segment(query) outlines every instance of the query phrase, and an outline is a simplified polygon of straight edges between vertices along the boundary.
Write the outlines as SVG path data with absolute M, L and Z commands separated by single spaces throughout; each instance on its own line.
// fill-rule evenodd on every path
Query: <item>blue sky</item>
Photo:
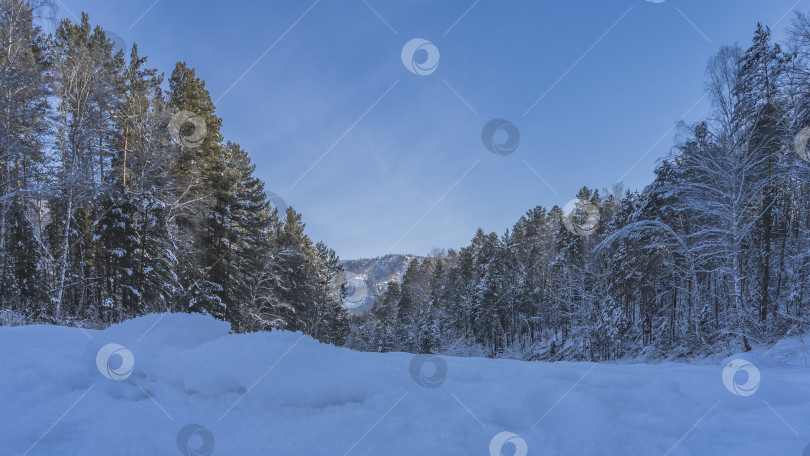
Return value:
M 502 233 L 531 207 L 565 205 L 581 187 L 608 188 L 620 180 L 629 188 L 642 188 L 651 181 L 657 160 L 671 151 L 677 120 L 696 121 L 706 114 L 708 103 L 702 98 L 705 62 L 722 44 L 748 45 L 757 22 L 775 26 L 774 35 L 781 38 L 792 19 L 791 9 L 807 11 L 810 0 L 668 0 L 658 3 L 641 0 L 521 1 L 471 0 L 414 1 L 352 0 L 274 0 L 263 2 L 211 2 L 188 0 L 58 0 L 61 18 L 88 12 L 92 22 L 120 35 L 129 44 L 136 42 L 150 64 L 170 75 L 176 61 L 185 60 L 205 80 L 224 122 L 223 135 L 248 150 L 266 187 L 303 214 L 311 238 L 324 241 L 346 259 L 394 253 L 428 254 L 432 248 L 457 248 L 467 244 L 477 228 Z M 509 121 L 520 131 L 520 144 L 510 156 L 491 153 L 482 142 L 482 128 L 495 117 Z M 400 51 L 413 37 L 428 40 L 439 50 L 439 64 L 430 75 L 413 74 L 403 64 Z M 421 63 L 425 50 L 414 56 Z

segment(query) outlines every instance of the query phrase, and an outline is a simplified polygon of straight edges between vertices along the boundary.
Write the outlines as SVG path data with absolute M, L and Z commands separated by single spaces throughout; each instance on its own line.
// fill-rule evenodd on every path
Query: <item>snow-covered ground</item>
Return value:
M 810 375 L 802 340 L 785 341 L 766 358 L 747 355 L 710 365 L 656 364 L 529 363 L 520 361 L 362 353 L 324 345 L 295 333 L 229 335 L 227 324 L 197 315 L 151 315 L 98 331 L 42 326 L 0 327 L 0 455 L 500 455 L 803 455 L 810 440 Z M 730 362 L 741 357 L 753 363 Z

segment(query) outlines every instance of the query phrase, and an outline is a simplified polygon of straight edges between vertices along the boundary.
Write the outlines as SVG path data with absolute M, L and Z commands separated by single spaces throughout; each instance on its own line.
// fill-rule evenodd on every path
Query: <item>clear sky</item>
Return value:
M 205 80 L 224 122 L 223 135 L 248 150 L 266 187 L 303 214 L 311 238 L 324 241 L 344 259 L 399 253 L 426 254 L 433 248 L 457 248 L 467 244 L 478 227 L 502 233 L 531 207 L 565 205 L 582 185 L 602 189 L 621 181 L 629 188 L 642 188 L 651 181 L 656 161 L 670 152 L 679 119 L 694 121 L 705 115 L 709 104 L 702 98 L 705 61 L 723 44 L 749 45 L 757 21 L 773 26 L 778 39 L 792 20 L 792 10 L 810 10 L 810 0 L 623 0 L 538 1 L 456 0 L 272 0 L 255 2 L 182 0 L 56 0 L 61 18 L 88 12 L 92 22 L 120 35 L 130 45 L 135 41 L 150 63 L 169 75 L 176 61 L 185 60 Z M 482 130 L 492 119 L 506 119 L 519 131 L 519 146 L 509 155 L 491 153 L 482 141 Z M 403 65 L 402 48 L 415 37 L 433 43 L 415 51 L 416 74 Z M 427 57 L 434 58 L 438 50 L 438 66 L 418 71 Z M 503 128 L 494 136 L 497 144 L 510 138 Z

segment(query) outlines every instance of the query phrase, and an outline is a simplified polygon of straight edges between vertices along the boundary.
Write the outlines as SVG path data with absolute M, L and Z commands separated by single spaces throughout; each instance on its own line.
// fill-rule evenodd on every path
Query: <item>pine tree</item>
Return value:
M 45 273 L 50 257 L 42 244 L 40 228 L 33 221 L 38 214 L 41 180 L 44 173 L 45 157 L 42 144 L 48 128 L 47 123 L 49 85 L 48 70 L 50 65 L 44 40 L 34 22 L 35 16 L 44 12 L 50 5 L 42 1 L 0 0 L 0 308 L 10 307 L 13 311 L 27 314 L 40 312 L 37 308 L 46 302 L 47 283 Z
M 220 130 L 222 121 L 215 113 L 215 106 L 202 80 L 196 76 L 195 71 L 182 62 L 178 62 L 169 80 L 169 133 L 175 141 L 172 152 L 174 158 L 170 175 L 174 191 L 172 216 L 176 231 L 175 240 L 178 246 L 178 275 L 181 285 L 186 292 L 178 302 L 180 308 L 211 314 L 219 318 L 224 318 L 226 305 L 222 300 L 222 285 L 210 279 L 211 272 L 223 258 L 216 254 L 221 247 L 219 239 L 210 237 L 213 232 L 209 225 L 212 209 L 216 204 L 214 196 L 221 171 L 224 167 L 225 152 L 221 142 Z M 197 141 L 184 141 L 186 137 Z
M 756 246 L 760 283 L 758 298 L 758 312 L 760 321 L 765 322 L 771 304 L 771 254 L 775 221 L 776 188 L 775 184 L 778 164 L 783 161 L 780 155 L 786 125 L 783 120 L 783 105 L 779 88 L 782 84 L 780 80 L 783 76 L 790 58 L 783 53 L 779 44 L 770 44 L 770 29 L 758 24 L 751 47 L 745 53 L 741 62 L 738 90 L 738 97 L 741 126 L 738 128 L 746 130 L 747 147 L 756 155 L 759 161 L 756 168 L 759 177 L 764 183 L 761 200 L 757 228 L 761 233 L 758 237 L 759 241 Z
M 317 322 L 312 333 L 315 338 L 321 341 L 338 345 L 345 345 L 350 330 L 349 325 L 349 312 L 343 304 L 343 298 L 345 298 L 345 281 L 340 288 L 341 292 L 335 294 L 331 285 L 337 277 L 345 277 L 341 263 L 335 251 L 329 248 L 321 241 L 315 244 L 315 264 L 318 280 L 318 290 L 316 303 L 317 309 Z

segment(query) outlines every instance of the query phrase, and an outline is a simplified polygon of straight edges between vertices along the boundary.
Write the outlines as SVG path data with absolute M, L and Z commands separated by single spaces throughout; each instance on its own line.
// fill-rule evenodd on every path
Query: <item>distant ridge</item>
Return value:
M 393 281 L 401 282 L 410 262 L 421 257 L 413 255 L 390 254 L 381 257 L 373 258 L 346 260 L 342 262 L 347 278 L 348 295 L 344 303 L 349 310 L 355 313 L 361 313 L 371 308 L 376 301 L 384 292 L 388 283 Z

